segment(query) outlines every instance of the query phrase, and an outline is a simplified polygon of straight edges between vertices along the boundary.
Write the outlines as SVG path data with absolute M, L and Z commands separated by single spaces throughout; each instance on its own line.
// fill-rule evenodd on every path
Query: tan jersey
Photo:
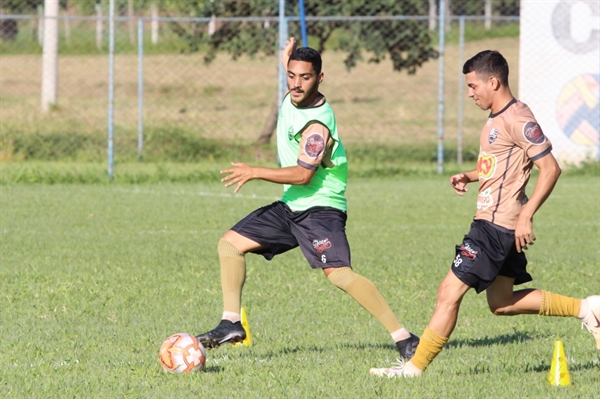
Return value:
M 477 211 L 475 219 L 482 219 L 511 230 L 516 228 L 518 216 L 527 199 L 525 191 L 534 161 L 550 153 L 552 149 L 551 142 L 544 134 L 528 106 L 520 101 L 513 99 L 504 109 L 495 114 L 491 114 L 480 135 L 480 151 L 477 163 L 477 168 L 480 186 L 477 201 Z

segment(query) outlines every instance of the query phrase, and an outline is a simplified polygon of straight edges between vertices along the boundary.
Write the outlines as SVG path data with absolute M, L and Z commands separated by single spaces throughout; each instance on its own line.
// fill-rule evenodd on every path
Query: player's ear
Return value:
M 321 72 L 318 77 L 318 82 L 319 84 L 322 83 L 324 77 L 324 73 L 322 72 Z
M 497 90 L 501 87 L 500 82 L 498 78 L 494 76 L 490 76 L 489 79 L 489 81 L 493 90 Z

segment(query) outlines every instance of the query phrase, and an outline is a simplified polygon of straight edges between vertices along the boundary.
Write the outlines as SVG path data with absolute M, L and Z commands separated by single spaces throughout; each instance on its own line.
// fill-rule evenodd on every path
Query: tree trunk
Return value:
M 256 145 L 258 146 L 270 143 L 274 131 L 275 131 L 277 123 L 279 107 L 278 100 L 278 94 L 276 93 L 272 102 L 267 119 L 263 128 L 257 140 Z
M 131 45 L 135 44 L 136 40 L 135 25 L 133 0 L 128 0 L 127 16 L 129 34 L 129 38 Z

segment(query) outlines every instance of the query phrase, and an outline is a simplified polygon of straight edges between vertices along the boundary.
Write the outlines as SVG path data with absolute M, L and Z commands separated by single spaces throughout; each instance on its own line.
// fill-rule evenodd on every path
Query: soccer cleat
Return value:
M 246 333 L 240 321 L 235 322 L 235 323 L 228 320 L 222 319 L 218 326 L 211 330 L 196 337 L 202 344 L 205 348 L 216 348 L 222 344 L 228 342 L 232 343 L 241 342 L 246 338 Z
M 369 370 L 369 374 L 379 376 L 384 376 L 389 378 L 396 377 L 411 377 L 414 375 L 406 373 L 404 360 L 402 358 L 398 358 L 396 364 L 389 368 L 372 368 Z
M 420 341 L 420 338 L 411 333 L 409 338 L 396 342 L 396 345 L 401 357 L 406 361 L 410 360 L 414 355 L 416 351 L 418 345 Z
M 586 327 L 588 331 L 593 335 L 596 342 L 597 349 L 600 349 L 600 295 L 596 295 L 587 297 L 588 304 L 589 308 L 588 314 L 582 319 L 582 328 Z

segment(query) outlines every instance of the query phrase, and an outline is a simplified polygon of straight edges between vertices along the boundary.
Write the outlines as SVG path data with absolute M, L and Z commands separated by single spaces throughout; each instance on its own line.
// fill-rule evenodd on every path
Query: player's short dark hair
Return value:
M 310 62 L 317 75 L 321 73 L 322 65 L 322 61 L 320 53 L 316 50 L 312 48 L 308 47 L 301 47 L 293 51 L 289 58 L 288 63 L 293 60 L 297 61 L 301 61 Z
M 478 76 L 486 78 L 492 76 L 496 77 L 500 81 L 501 85 L 508 87 L 508 81 L 509 69 L 507 61 L 500 52 L 492 50 L 486 50 L 480 52 L 465 62 L 463 69 L 463 75 L 474 71 Z

